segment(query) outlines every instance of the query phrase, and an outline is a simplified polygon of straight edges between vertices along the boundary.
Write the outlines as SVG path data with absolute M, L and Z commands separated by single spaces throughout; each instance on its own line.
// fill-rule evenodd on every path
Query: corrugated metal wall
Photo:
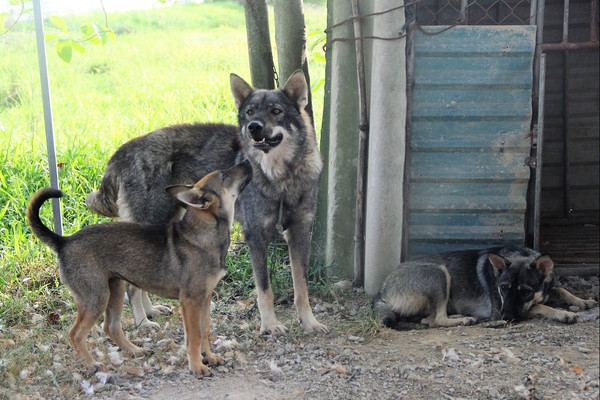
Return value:
M 535 26 L 456 26 L 440 34 L 430 35 L 417 32 L 415 43 L 415 83 L 412 101 L 410 149 L 410 175 L 408 185 L 408 229 L 406 233 L 407 257 L 445 251 L 509 244 L 523 244 L 527 186 L 529 178 L 529 168 L 523 164 L 530 151 L 529 133 L 532 113 L 531 97 Z M 433 32 L 441 31 L 441 26 L 424 28 Z

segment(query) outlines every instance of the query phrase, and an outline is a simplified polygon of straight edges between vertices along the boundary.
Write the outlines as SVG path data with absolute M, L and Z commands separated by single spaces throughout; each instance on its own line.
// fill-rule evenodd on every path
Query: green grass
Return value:
M 218 121 L 235 123 L 235 112 L 229 88 L 229 74 L 233 72 L 249 80 L 244 14 L 240 2 L 217 2 L 213 3 L 178 5 L 162 9 L 108 14 L 108 24 L 118 37 L 103 47 L 88 45 L 84 54 L 75 53 L 70 65 L 59 59 L 52 46 L 48 46 L 48 65 L 50 80 L 60 186 L 67 196 L 62 203 L 65 234 L 70 234 L 89 224 L 106 221 L 90 213 L 85 206 L 85 195 L 97 188 L 109 157 L 125 141 L 163 126 L 177 123 Z M 28 323 L 33 313 L 55 312 L 62 315 L 73 311 L 69 296 L 59 281 L 54 254 L 33 237 L 25 221 L 26 202 L 36 190 L 49 185 L 44 123 L 35 40 L 32 22 L 20 21 L 10 32 L 0 37 L 0 209 L 0 331 L 14 325 Z M 249 286 L 252 275 L 247 255 L 239 244 L 229 257 L 229 276 L 224 284 Z M 307 32 L 323 31 L 327 19 L 324 5 L 305 5 Z M 104 14 L 98 14 L 65 18 L 70 30 L 77 30 L 81 23 L 88 22 L 104 25 Z M 313 84 L 323 78 L 325 66 L 311 56 L 309 60 Z M 322 87 L 312 94 L 318 132 L 321 119 L 323 91 Z M 274 285 L 288 285 L 289 274 L 284 270 L 281 278 L 274 279 Z M 51 226 L 50 207 L 43 207 L 42 218 Z M 309 36 L 309 41 L 314 41 L 317 36 Z M 47 24 L 46 33 L 53 29 Z

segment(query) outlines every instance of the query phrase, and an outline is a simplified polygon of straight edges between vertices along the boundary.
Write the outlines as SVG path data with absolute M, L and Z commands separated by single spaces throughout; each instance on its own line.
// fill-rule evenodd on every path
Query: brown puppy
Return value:
M 166 190 L 187 208 L 181 221 L 163 225 L 150 225 L 127 222 L 116 222 L 89 226 L 68 237 L 58 235 L 47 228 L 40 220 L 39 209 L 47 199 L 61 197 L 63 192 L 49 188 L 38 191 L 30 201 L 27 213 L 27 220 L 35 235 L 57 253 L 61 279 L 70 290 L 77 305 L 77 317 L 69 335 L 77 353 L 89 368 L 95 364 L 86 344 L 87 336 L 101 314 L 105 313 L 104 330 L 122 350 L 136 357 L 147 355 L 152 351 L 134 345 L 123 335 L 121 319 L 126 282 L 149 292 L 165 297 L 180 300 L 183 317 L 189 368 L 196 374 L 202 376 L 211 375 L 211 370 L 203 364 L 223 364 L 223 359 L 211 352 L 208 339 L 210 331 L 210 301 L 212 292 L 226 271 L 225 258 L 229 246 L 235 201 L 252 176 L 252 166 L 246 161 L 227 169 L 210 173 L 194 185 L 169 186 Z

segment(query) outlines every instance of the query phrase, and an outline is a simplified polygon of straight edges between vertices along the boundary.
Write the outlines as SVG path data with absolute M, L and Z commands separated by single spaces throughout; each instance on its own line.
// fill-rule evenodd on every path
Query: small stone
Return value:
M 333 284 L 333 289 L 335 289 L 343 293 L 347 293 L 352 291 L 352 282 L 348 280 L 342 280 Z

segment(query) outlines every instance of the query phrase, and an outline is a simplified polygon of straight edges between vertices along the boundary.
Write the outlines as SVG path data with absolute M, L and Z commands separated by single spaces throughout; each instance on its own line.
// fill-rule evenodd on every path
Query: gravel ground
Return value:
M 332 330 L 329 334 L 303 334 L 293 322 L 293 307 L 287 298 L 275 306 L 281 318 L 291 329 L 287 335 L 265 336 L 257 334 L 258 316 L 253 302 L 238 301 L 233 310 L 222 311 L 218 304 L 212 314 L 215 336 L 213 347 L 226 361 L 225 366 L 213 367 L 213 377 L 200 379 L 190 374 L 182 345 L 181 320 L 176 312 L 161 322 L 162 332 L 143 333 L 133 329 L 128 333 L 156 351 L 150 358 L 133 360 L 126 358 L 100 334 L 91 339 L 96 357 L 107 359 L 107 371 L 88 376 L 75 371 L 69 377 L 81 387 L 76 397 L 108 399 L 325 399 L 599 399 L 599 325 L 598 308 L 578 312 L 582 322 L 570 325 L 541 320 L 532 320 L 517 324 L 493 322 L 464 327 L 430 329 L 414 323 L 407 323 L 395 330 L 379 327 L 370 317 L 368 302 L 360 291 L 352 290 L 327 301 L 316 298 L 311 299 L 317 318 Z M 582 297 L 598 298 L 598 277 L 587 279 L 571 278 L 561 283 Z M 53 365 L 45 373 L 51 378 L 56 369 L 73 364 L 71 354 L 66 356 L 57 355 Z M 36 390 L 29 398 L 53 398 L 38 380 Z M 66 341 L 61 346 L 66 347 L 71 345 Z

